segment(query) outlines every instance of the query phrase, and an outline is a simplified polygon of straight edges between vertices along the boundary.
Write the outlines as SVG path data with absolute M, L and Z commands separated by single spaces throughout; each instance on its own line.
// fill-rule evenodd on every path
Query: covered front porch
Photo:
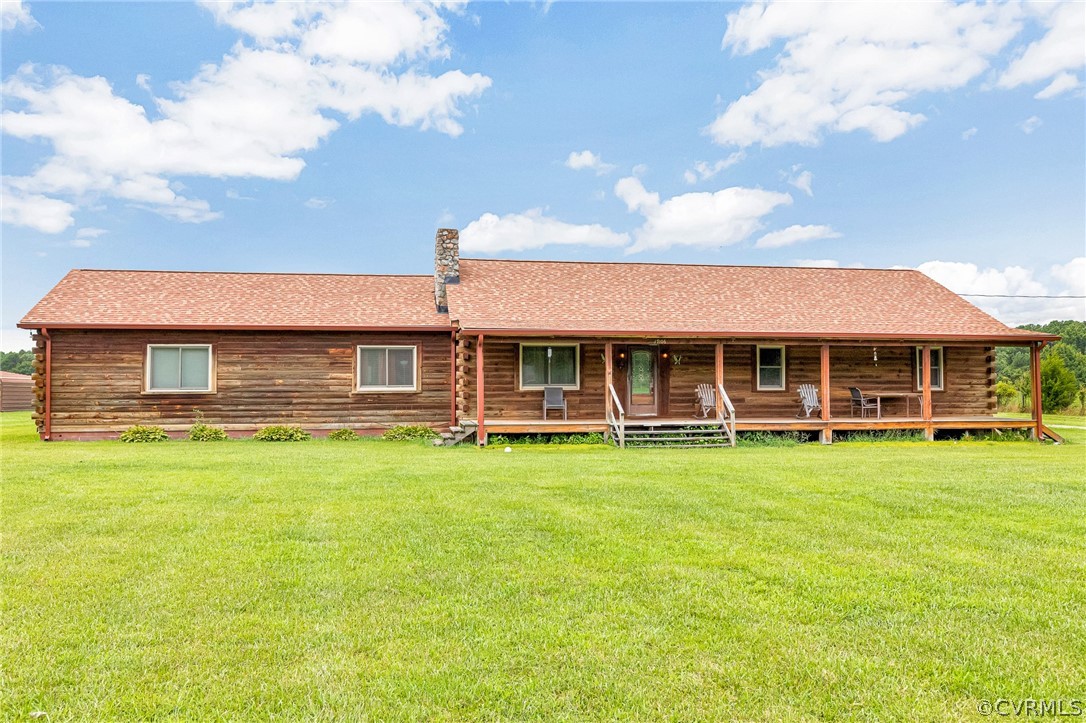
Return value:
M 457 348 L 457 417 L 466 424 L 477 424 L 479 442 L 485 445 L 487 434 L 602 432 L 622 447 L 630 433 L 649 433 L 682 441 L 684 436 L 716 426 L 719 440 L 733 445 L 738 431 L 816 431 L 824 443 L 832 443 L 834 431 L 917 429 L 932 440 L 937 430 L 974 430 L 1031 429 L 1038 438 L 1045 433 L 1039 415 L 1024 421 L 995 417 L 994 376 L 994 347 L 978 342 L 918 340 L 833 340 L 767 339 L 513 337 L 461 335 Z M 806 414 L 797 391 L 802 384 L 814 386 L 820 406 Z M 550 387 L 562 405 L 544 409 L 544 389 Z M 1038 347 L 1033 346 L 1034 374 L 1039 376 Z M 869 403 L 856 404 L 856 389 Z

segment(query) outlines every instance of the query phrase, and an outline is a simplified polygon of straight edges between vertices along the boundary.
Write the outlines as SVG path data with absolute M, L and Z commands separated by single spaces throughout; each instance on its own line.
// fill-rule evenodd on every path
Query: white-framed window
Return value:
M 520 348 L 520 389 L 541 389 L 548 386 L 557 386 L 569 390 L 579 389 L 579 344 L 521 343 Z
M 212 345 L 208 344 L 149 344 L 147 348 L 146 369 L 146 392 L 195 393 L 205 393 L 213 391 Z
M 374 346 L 358 345 L 357 350 L 357 358 L 356 391 L 373 392 L 398 392 L 418 390 L 417 353 L 417 346 Z
M 785 346 L 758 346 L 756 350 L 757 372 L 757 390 L 764 391 L 785 390 Z
M 931 363 L 931 368 L 930 377 L 932 390 L 941 391 L 944 389 L 944 356 L 942 347 L 931 347 L 930 355 Z M 923 366 L 922 347 L 916 347 L 915 352 L 916 384 L 916 389 L 920 392 L 923 388 Z

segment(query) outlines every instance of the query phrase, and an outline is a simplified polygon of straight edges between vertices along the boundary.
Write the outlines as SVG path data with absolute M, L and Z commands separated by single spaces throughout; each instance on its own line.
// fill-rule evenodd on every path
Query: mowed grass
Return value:
M 431 448 L 419 443 L 121 443 L 39 443 L 25 414 L 3 414 L 3 669 L 0 719 L 23 720 L 40 711 L 52 720 L 503 720 L 977 720 L 980 699 L 1083 699 L 1086 691 L 1086 431 L 1060 446 L 1025 443 L 850 443 L 821 447 L 618 451 L 607 447 Z

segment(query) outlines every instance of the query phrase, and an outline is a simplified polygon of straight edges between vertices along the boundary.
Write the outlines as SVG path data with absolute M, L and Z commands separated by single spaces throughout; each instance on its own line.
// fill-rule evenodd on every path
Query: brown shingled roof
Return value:
M 946 339 L 963 338 L 1017 341 L 1054 338 L 1047 335 L 1010 328 L 916 270 L 895 270 L 574 262 L 520 261 L 461 259 L 461 284 L 449 288 L 450 315 L 463 329 L 489 332 L 677 336 L 699 336 Z
M 18 323 L 23 328 L 59 327 L 80 328 L 158 328 L 287 329 L 450 328 L 449 316 L 436 313 L 432 276 L 248 273 L 72 270 Z

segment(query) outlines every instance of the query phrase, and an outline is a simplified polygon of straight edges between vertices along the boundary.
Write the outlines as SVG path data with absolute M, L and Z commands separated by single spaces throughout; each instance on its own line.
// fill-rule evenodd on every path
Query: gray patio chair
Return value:
M 698 418 L 708 418 L 711 413 L 715 414 L 716 410 L 716 397 L 715 392 L 711 384 L 707 383 L 697 384 L 697 397 L 698 411 L 694 414 Z
M 880 402 L 877 398 L 873 398 L 865 397 L 859 388 L 854 387 L 850 387 L 851 403 L 850 416 L 854 416 L 855 409 L 860 409 L 862 418 L 865 418 L 868 410 L 875 410 L 878 417 L 881 417 Z
M 548 410 L 552 410 L 561 409 L 563 414 L 563 420 L 568 419 L 567 414 L 567 403 L 564 397 L 564 393 L 562 387 L 549 386 L 544 388 L 543 413 L 544 420 L 547 419 Z
M 816 410 L 821 411 L 821 405 L 819 400 L 817 388 L 811 384 L 804 384 L 799 386 L 798 392 L 802 406 L 802 412 L 796 417 L 810 417 L 812 412 Z

